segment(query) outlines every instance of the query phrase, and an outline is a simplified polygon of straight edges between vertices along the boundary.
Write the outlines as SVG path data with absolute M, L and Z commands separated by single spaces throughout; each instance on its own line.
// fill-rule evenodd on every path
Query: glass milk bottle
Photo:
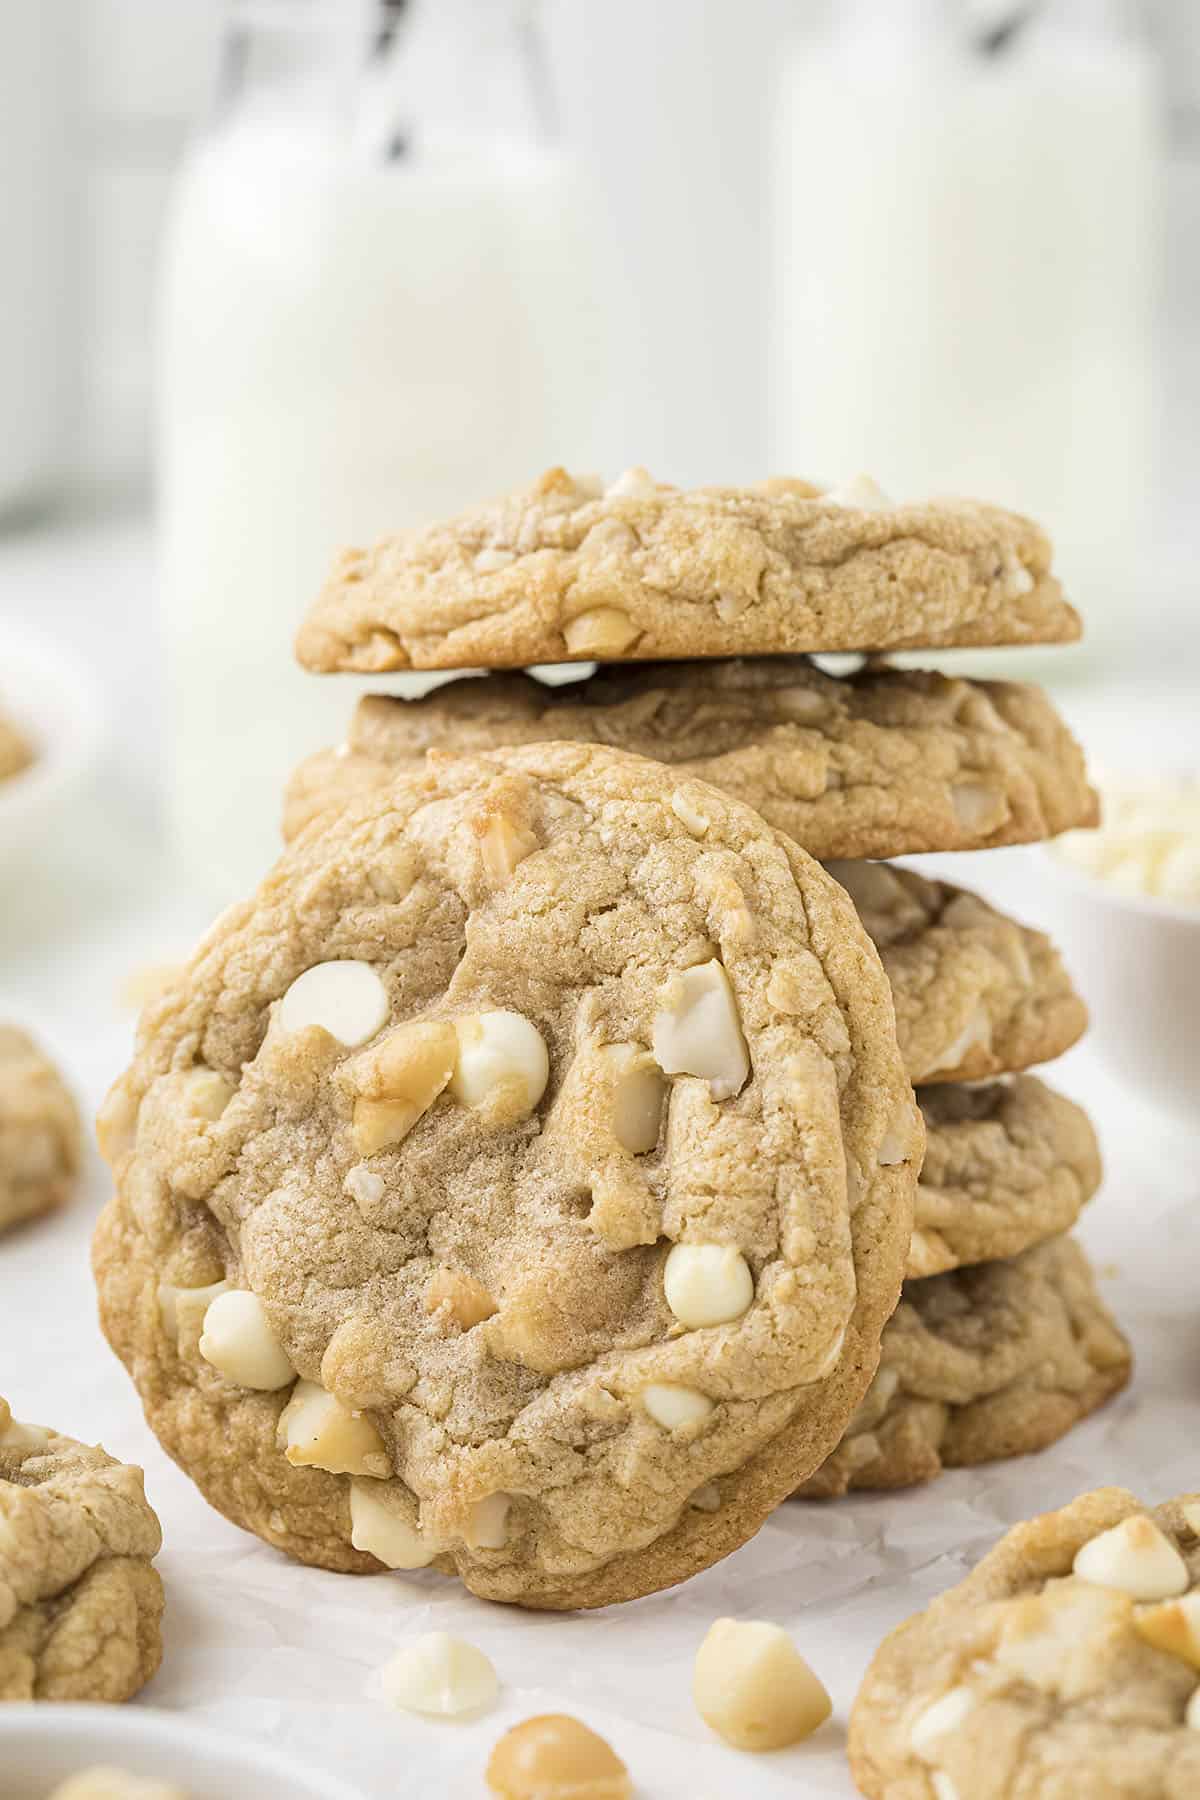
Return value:
M 179 182 L 163 272 L 158 392 L 163 596 L 169 664 L 169 829 L 174 848 L 216 900 L 246 891 L 277 853 L 281 787 L 298 758 L 339 738 L 362 682 L 304 675 L 292 659 L 294 629 L 341 545 L 444 515 L 531 479 L 553 461 L 588 467 L 600 345 L 569 166 L 544 138 L 534 18 L 506 0 L 411 0 L 408 8 L 256 2 L 231 12 L 223 105 Z
M 1035 7 L 989 8 L 993 28 L 971 27 L 971 10 L 947 0 L 847 0 L 832 38 L 796 47 L 780 74 L 775 107 L 772 462 L 841 481 L 865 466 L 897 499 L 956 492 L 996 500 L 1042 519 L 1056 539 L 1059 568 L 1083 610 L 1092 642 L 1116 636 L 1122 615 L 1128 619 L 1151 466 L 1153 325 L 1158 264 L 1158 103 L 1154 65 L 1138 33 L 1136 12 L 1107 0 L 1047 0 Z

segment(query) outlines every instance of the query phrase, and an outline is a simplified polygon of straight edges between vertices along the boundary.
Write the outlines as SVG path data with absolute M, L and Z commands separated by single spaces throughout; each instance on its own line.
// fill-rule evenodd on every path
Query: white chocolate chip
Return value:
M 1135 1628 L 1146 1641 L 1187 1663 L 1194 1669 L 1200 1670 L 1200 1592 L 1191 1592 L 1174 1599 L 1152 1605 L 1136 1613 L 1134 1617 Z
M 682 789 L 675 789 L 669 801 L 671 809 L 689 831 L 698 836 L 703 836 L 710 827 L 711 821 Z
M 680 1323 L 690 1328 L 713 1326 L 739 1319 L 747 1310 L 754 1300 L 754 1279 L 746 1260 L 734 1246 L 686 1243 L 673 1245 L 664 1265 L 664 1288 L 667 1305 Z
M 178 1345 L 181 1329 L 188 1336 L 195 1336 L 200 1330 L 209 1307 L 216 1298 L 229 1290 L 229 1283 L 223 1280 L 216 1283 L 196 1288 L 184 1288 L 167 1283 L 159 1283 L 158 1298 L 160 1318 L 164 1333 Z
M 353 1111 L 353 1136 L 356 1149 L 366 1157 L 403 1140 L 450 1082 L 458 1058 L 459 1038 L 450 1021 L 417 1019 L 398 1025 L 352 1063 L 346 1075 L 358 1094 Z
M 750 1072 L 750 1060 L 733 991 L 725 968 L 716 958 L 683 970 L 671 977 L 658 994 L 660 1008 L 653 1020 L 652 1044 L 656 1060 L 666 1074 L 693 1074 L 708 1081 L 713 1100 L 729 1099 L 741 1090 Z
M 693 1696 L 702 1719 L 728 1743 L 741 1750 L 762 1751 L 780 1749 L 810 1736 L 830 1715 L 832 1708 L 829 1694 L 783 1630 L 770 1622 L 716 1619 L 699 1647 L 694 1667 Z
M 1082 1580 L 1132 1595 L 1135 1600 L 1148 1601 L 1168 1599 L 1184 1593 L 1190 1585 L 1187 1566 L 1176 1548 L 1148 1515 L 1134 1515 L 1085 1543 L 1074 1558 L 1073 1572 Z
M 612 1123 L 614 1134 L 621 1146 L 632 1154 L 645 1154 L 655 1149 L 659 1139 L 663 1106 L 667 1089 L 660 1070 L 647 1058 L 643 1064 L 629 1067 L 616 1077 L 612 1095 Z
M 879 511 L 891 509 L 895 503 L 889 498 L 873 479 L 863 472 L 837 488 L 828 490 L 819 496 L 821 503 L 863 511 Z
M 653 497 L 659 490 L 659 485 L 644 467 L 634 466 L 622 472 L 605 490 L 605 498 L 625 497 L 646 498 Z
M 976 831 L 998 825 L 1003 817 L 1005 808 L 1002 798 L 995 790 L 983 784 L 973 783 L 964 783 L 954 787 L 951 792 L 952 806 L 958 823 L 964 830 Z
M 1181 1503 L 1180 1510 L 1186 1523 L 1195 1535 L 1200 1539 L 1200 1502 L 1190 1501 Z
M 458 1043 L 457 1063 L 450 1084 L 450 1091 L 461 1104 L 473 1109 L 486 1108 L 509 1122 L 528 1115 L 537 1107 L 549 1079 L 549 1060 L 545 1042 L 536 1027 L 519 1013 L 499 1009 L 454 1020 Z
M 255 1293 L 240 1289 L 230 1289 L 217 1295 L 207 1307 L 199 1343 L 200 1354 L 221 1374 L 237 1385 L 260 1391 L 275 1391 L 287 1385 L 295 1378 L 295 1369 L 271 1326 L 262 1302 Z M 176 1296 L 176 1314 L 178 1319 L 181 1299 Z
M 977 1046 L 990 1047 L 992 1032 L 990 1019 L 984 1007 L 980 1005 L 976 1007 L 958 1036 L 945 1046 L 937 1063 L 938 1071 L 954 1071 L 963 1063 L 969 1051 Z
M 482 573 L 494 572 L 510 566 L 515 560 L 515 551 L 494 546 L 486 546 L 475 554 L 474 563 L 476 570 Z
M 933 1747 L 946 1734 L 957 1729 L 976 1704 L 975 1696 L 967 1686 L 959 1685 L 948 1690 L 919 1713 L 909 1730 L 909 1747 L 916 1756 L 926 1762 L 934 1761 Z
M 375 1492 L 360 1482 L 352 1482 L 350 1491 L 351 1543 L 354 1548 L 372 1555 L 388 1568 L 406 1570 L 421 1568 L 432 1562 L 440 1548 Z
M 609 605 L 584 611 L 562 625 L 562 633 L 567 650 L 574 657 L 601 658 L 618 655 L 625 650 L 641 635 L 640 629 L 624 611 Z
M 1009 1603 L 1003 1613 L 1000 1635 L 993 1653 L 994 1661 L 1040 1691 L 1056 1696 L 1071 1684 L 1071 1660 L 1078 1646 L 1102 1636 L 1125 1635 L 1132 1618 L 1132 1602 L 1127 1594 L 1068 1578 L 1049 1582 L 1040 1594 L 1027 1594 Z
M 471 1510 L 465 1535 L 469 1547 L 477 1549 L 502 1549 L 507 1542 L 509 1535 L 508 1521 L 513 1497 L 501 1491 L 487 1496 L 474 1504 Z
M 384 1195 L 385 1185 L 381 1176 L 368 1168 L 364 1163 L 357 1163 L 348 1170 L 343 1182 L 343 1189 L 362 1209 L 367 1210 L 377 1205 Z
M 317 1383 L 300 1380 L 277 1422 L 277 1443 L 293 1466 L 317 1467 L 333 1474 L 350 1474 L 386 1477 L 391 1473 L 391 1463 L 382 1437 L 369 1419 L 349 1409 Z
M 670 1383 L 651 1383 L 641 1390 L 639 1398 L 645 1411 L 657 1424 L 670 1431 L 701 1423 L 714 1411 L 714 1403 L 708 1396 L 687 1386 Z
M 374 1676 L 368 1691 L 392 1707 L 424 1715 L 450 1717 L 478 1711 L 494 1702 L 500 1689 L 494 1666 L 483 1652 L 463 1639 L 444 1632 L 433 1632 L 402 1646 Z
M 943 1771 L 934 1770 L 930 1772 L 929 1779 L 934 1790 L 935 1800 L 960 1800 L 957 1788 L 951 1778 Z
M 389 1000 L 383 983 L 370 963 L 348 960 L 319 963 L 305 971 L 292 983 L 279 1004 L 275 1019 L 280 1030 L 290 1035 L 310 1027 L 319 1027 L 350 1048 L 365 1043 L 381 1029 L 389 1015 Z
M 234 1085 L 218 1072 L 207 1068 L 195 1068 L 187 1073 L 184 1086 L 185 1103 L 188 1111 L 195 1117 L 213 1123 L 220 1118 L 235 1091 Z

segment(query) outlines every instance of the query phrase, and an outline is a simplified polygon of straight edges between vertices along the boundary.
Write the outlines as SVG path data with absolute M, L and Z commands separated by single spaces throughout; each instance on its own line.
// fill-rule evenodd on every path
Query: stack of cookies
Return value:
M 563 740 L 622 748 L 723 788 L 824 862 L 852 898 L 890 978 L 901 1050 L 928 1132 L 903 1299 L 884 1337 L 880 1371 L 840 1447 L 804 1489 L 815 1496 L 924 1482 L 943 1469 L 1036 1450 L 1055 1441 L 1129 1379 L 1130 1348 L 1100 1299 L 1084 1252 L 1066 1235 L 1100 1183 L 1099 1149 L 1085 1113 L 1027 1069 L 1064 1053 L 1084 1032 L 1087 1012 L 1050 940 L 964 890 L 876 859 L 1029 843 L 1096 822 L 1097 805 L 1079 748 L 1044 692 L 1016 682 L 966 680 L 886 666 L 889 649 L 1069 642 L 1080 626 L 1050 570 L 1051 546 L 1034 524 L 995 508 L 960 501 L 895 507 L 865 477 L 833 493 L 792 481 L 687 494 L 633 469 L 606 490 L 552 470 L 531 492 L 343 558 L 300 633 L 299 658 L 314 671 L 489 668 L 484 679 L 456 680 L 415 701 L 369 696 L 357 705 L 346 744 L 311 757 L 294 775 L 284 802 L 285 837 L 325 809 L 382 786 L 432 752 L 470 753 Z M 564 660 L 601 659 L 588 678 L 553 688 L 512 668 Z M 813 654 L 869 651 L 857 674 L 823 674 Z
M 285 853 L 248 902 L 230 909 L 142 1017 L 134 1060 L 105 1101 L 99 1134 L 116 1189 L 95 1236 L 101 1320 L 165 1446 L 226 1515 L 298 1559 L 348 1573 L 435 1566 L 486 1598 L 552 1608 L 602 1605 L 668 1587 L 737 1548 L 794 1491 L 910 1481 L 959 1462 L 1045 1443 L 1124 1379 L 1128 1356 L 1066 1231 L 1098 1179 L 1094 1140 L 1079 1112 L 1021 1071 L 1077 1038 L 1085 1015 L 1050 944 L 971 896 L 871 858 L 1021 842 L 1089 822 L 1094 806 L 1078 750 L 1046 701 L 1030 689 L 893 671 L 873 659 L 899 647 L 1070 640 L 1079 632 L 1036 526 L 979 504 L 892 507 L 866 483 L 833 495 L 796 482 L 685 494 L 633 470 L 605 492 L 554 470 L 529 493 L 343 559 L 299 636 L 301 661 L 327 671 L 489 669 L 416 700 L 363 701 L 347 749 L 310 760 L 291 784 Z M 605 665 L 554 691 L 513 670 L 567 660 Z M 872 653 L 857 675 L 834 680 L 806 658 L 828 650 Z

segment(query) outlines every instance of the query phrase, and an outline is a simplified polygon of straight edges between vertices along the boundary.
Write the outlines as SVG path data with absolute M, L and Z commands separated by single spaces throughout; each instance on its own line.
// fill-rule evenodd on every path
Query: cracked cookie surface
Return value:
M 868 1800 L 1139 1800 L 1189 1800 L 1200 1791 L 1200 1495 L 1182 1496 L 1150 1510 L 1121 1488 L 1104 1488 L 1009 1530 L 968 1577 L 888 1635 L 874 1656 L 852 1710 L 848 1748 L 855 1780 Z
M 520 667 L 545 662 L 635 660 L 1074 641 L 1080 623 L 1050 571 L 1051 547 L 1041 528 L 1016 514 L 965 499 L 892 506 L 842 504 L 804 481 L 777 480 L 746 488 L 674 489 L 632 470 L 606 490 L 553 468 L 531 488 L 423 530 L 383 537 L 370 550 L 345 550 L 297 635 L 297 653 L 304 666 L 320 671 Z
M 1096 803 L 1078 746 L 1046 697 L 1036 688 L 1010 682 L 967 681 L 924 672 L 871 668 L 845 679 L 829 676 L 802 657 L 612 666 L 579 683 L 553 688 L 519 673 L 460 680 L 413 701 L 375 695 L 359 701 L 346 745 L 311 757 L 295 772 L 285 796 L 284 835 L 290 839 L 318 812 L 386 781 L 433 749 L 485 753 L 498 745 L 562 740 L 604 743 L 654 758 L 722 788 L 747 803 L 818 858 L 876 858 L 923 852 L 970 850 L 1038 840 L 1096 822 Z
M 896 1046 L 891 998 L 877 958 L 842 890 L 796 846 L 719 791 L 618 751 L 556 744 L 433 763 L 302 835 L 251 900 L 220 920 L 178 981 L 144 1013 L 134 1062 L 106 1102 L 100 1132 L 118 1189 L 97 1230 L 95 1260 L 104 1330 L 131 1372 L 159 1438 L 223 1512 L 302 1560 L 352 1572 L 433 1564 L 488 1597 L 550 1607 L 604 1604 L 671 1584 L 734 1549 L 833 1446 L 866 1388 L 903 1269 L 924 1132 Z
M 0 1231 L 58 1207 L 68 1196 L 80 1165 L 80 1126 L 76 1106 L 56 1067 L 21 1028 L 0 1024 Z
M 829 863 L 829 871 L 848 890 L 880 955 L 892 987 L 901 1050 L 913 1084 L 984 1080 L 1056 1058 L 1077 1041 L 1087 1026 L 1087 1012 L 1048 936 L 1008 917 L 973 893 L 909 870 L 871 862 Z
M 1085 1253 L 1072 1238 L 1049 1240 L 1009 1260 L 976 1265 L 926 1279 L 906 1282 L 900 1305 L 884 1333 L 879 1371 L 843 1442 L 803 1491 L 810 1497 L 834 1496 L 853 1488 L 896 1488 L 932 1480 L 945 1468 L 975 1465 L 1039 1450 L 1056 1441 L 1128 1382 L 1132 1361 L 1130 1347 L 1100 1297 Z
M 158 1520 L 145 1498 L 141 1470 L 55 1432 L 15 1421 L 6 1402 L 0 1400 L 0 1701 L 124 1701 L 138 1691 L 157 1669 L 161 1658 L 162 1583 L 150 1561 L 162 1545 Z
M 914 1227 L 907 1272 L 909 1279 L 931 1276 L 964 1265 L 1012 1257 L 1035 1244 L 1068 1231 L 1101 1182 L 1100 1150 L 1089 1119 L 1081 1108 L 1033 1076 L 1021 1075 L 1009 1081 L 979 1085 L 947 1084 L 917 1091 L 926 1126 L 927 1148 L 916 1197 Z

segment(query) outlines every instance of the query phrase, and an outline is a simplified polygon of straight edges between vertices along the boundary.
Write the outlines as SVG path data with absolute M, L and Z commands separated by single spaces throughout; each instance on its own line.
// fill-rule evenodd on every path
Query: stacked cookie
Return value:
M 964 502 L 894 507 L 866 480 L 827 494 L 799 481 L 684 493 L 633 470 L 605 491 L 552 470 L 534 489 L 437 527 L 345 554 L 299 635 L 300 660 L 317 671 L 445 670 L 485 664 L 487 677 L 454 681 L 415 701 L 372 696 L 359 703 L 346 744 L 307 760 L 285 796 L 285 837 L 328 809 L 378 790 L 434 752 L 469 753 L 566 741 L 628 750 L 725 789 L 824 862 L 851 896 L 891 979 L 900 1050 L 923 1112 L 928 1140 L 902 1303 L 885 1333 L 880 1371 L 841 1446 L 805 1487 L 811 1495 L 922 1482 L 942 1469 L 1037 1449 L 1059 1437 L 1128 1379 L 1130 1349 L 1099 1298 L 1083 1251 L 1066 1235 L 1101 1178 L 1095 1135 L 1082 1111 L 1026 1069 L 1062 1054 L 1083 1032 L 1087 1014 L 1051 942 L 964 890 L 873 859 L 1027 843 L 1095 822 L 1096 806 L 1079 748 L 1045 695 L 1033 687 L 888 668 L 880 653 L 902 648 L 1071 641 L 1079 625 L 1050 570 L 1050 546 L 1035 525 L 998 509 Z M 587 680 L 550 688 L 513 667 L 601 658 Z M 809 656 L 854 650 L 876 653 L 851 677 L 826 675 Z

